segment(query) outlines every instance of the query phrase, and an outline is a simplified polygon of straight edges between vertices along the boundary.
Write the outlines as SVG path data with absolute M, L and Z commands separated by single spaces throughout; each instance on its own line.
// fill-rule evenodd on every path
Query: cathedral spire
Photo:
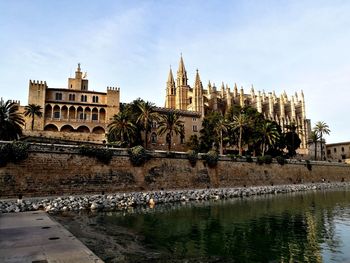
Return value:
M 181 53 L 181 55 L 179 65 L 177 73 L 177 86 L 187 86 L 187 74 L 184 63 L 183 58 Z
M 172 70 L 170 66 L 170 68 L 168 77 L 168 81 L 166 82 L 171 83 L 175 83 L 174 80 Z
M 176 94 L 175 83 L 173 76 L 172 70 L 171 67 L 170 67 L 167 84 L 166 87 L 166 101 L 165 106 L 168 108 L 175 108 L 175 98 Z

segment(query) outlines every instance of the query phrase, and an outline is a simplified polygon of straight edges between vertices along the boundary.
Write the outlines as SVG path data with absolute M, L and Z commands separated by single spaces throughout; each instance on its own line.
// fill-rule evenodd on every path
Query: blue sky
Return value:
M 1 0 L 0 5 L 0 98 L 20 100 L 23 105 L 27 103 L 29 79 L 46 80 L 49 86 L 66 88 L 68 77 L 73 74 L 79 61 L 83 71 L 88 71 L 89 89 L 104 92 L 107 86 L 117 86 L 121 88 L 121 101 L 128 102 L 140 97 L 164 107 L 165 87 L 170 64 L 176 72 L 180 55 L 182 52 L 190 84 L 194 82 L 195 71 L 198 67 L 204 86 L 209 80 L 219 85 L 223 81 L 232 87 L 235 83 L 244 87 L 247 93 L 252 83 L 256 90 L 275 91 L 278 95 L 285 90 L 289 96 L 303 89 L 305 95 L 307 116 L 313 125 L 318 121 L 325 121 L 330 127 L 332 135 L 325 137 L 328 143 L 344 141 L 350 141 L 349 105 L 350 101 L 350 1 L 271 1 L 265 0 L 223 1 L 207 0 L 167 1 L 71 1 L 35 0 L 31 1 Z

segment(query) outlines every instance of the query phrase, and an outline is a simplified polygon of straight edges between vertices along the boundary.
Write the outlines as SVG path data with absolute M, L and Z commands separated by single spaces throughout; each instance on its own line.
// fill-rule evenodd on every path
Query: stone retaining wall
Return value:
M 150 160 L 140 167 L 135 167 L 131 164 L 126 150 L 114 150 L 114 155 L 109 165 L 102 164 L 94 158 L 78 155 L 78 148 L 73 146 L 50 145 L 31 145 L 29 157 L 25 160 L 18 164 L 9 163 L 4 167 L 0 167 L 0 198 L 17 196 L 21 194 L 28 196 L 62 195 L 109 192 L 146 191 L 165 189 L 185 189 L 223 187 L 235 187 L 265 185 L 272 185 L 328 181 L 333 182 L 350 181 L 350 165 L 338 163 L 318 162 L 311 162 L 311 170 L 307 169 L 305 161 L 289 160 L 289 164 L 281 165 L 276 163 L 259 165 L 254 162 L 250 163 L 243 160 L 233 161 L 227 157 L 221 157 L 215 169 L 208 167 L 203 160 L 198 160 L 193 168 L 187 159 L 186 154 L 180 153 L 173 154 L 172 158 L 168 158 L 166 152 L 156 152 Z

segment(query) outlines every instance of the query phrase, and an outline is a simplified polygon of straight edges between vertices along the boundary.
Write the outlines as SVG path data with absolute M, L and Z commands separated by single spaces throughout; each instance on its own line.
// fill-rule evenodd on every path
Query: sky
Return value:
M 87 71 L 90 90 L 105 92 L 107 86 L 121 87 L 121 102 L 130 102 L 139 97 L 164 107 L 166 83 L 170 66 L 175 74 L 182 53 L 190 85 L 194 83 L 197 68 L 204 86 L 210 81 L 220 87 L 222 81 L 232 88 L 235 82 L 249 92 L 252 84 L 256 90 L 275 91 L 277 95 L 285 91 L 290 96 L 303 90 L 305 96 L 307 116 L 313 127 L 317 121 L 324 121 L 330 126 L 331 134 L 325 138 L 328 143 L 350 141 L 349 105 L 350 101 L 350 1 L 331 0 L 327 1 L 270 0 L 219 0 L 151 0 L 137 1 L 101 0 L 97 1 L 39 0 L 0 0 L 0 98 L 20 100 L 22 106 L 28 103 L 28 84 L 30 79 L 46 81 L 50 88 L 67 88 L 68 77 L 73 76 L 79 62 L 83 72 Z

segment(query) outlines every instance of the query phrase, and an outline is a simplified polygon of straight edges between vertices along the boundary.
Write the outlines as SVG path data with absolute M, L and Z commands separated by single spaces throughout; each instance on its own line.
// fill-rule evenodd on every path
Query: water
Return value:
M 60 215 L 55 217 L 98 255 L 107 262 L 350 262 L 350 193 L 343 190 L 285 194 L 196 203 L 158 205 L 154 209 L 146 208 L 134 209 L 128 212 L 108 212 L 93 214 L 76 214 Z

